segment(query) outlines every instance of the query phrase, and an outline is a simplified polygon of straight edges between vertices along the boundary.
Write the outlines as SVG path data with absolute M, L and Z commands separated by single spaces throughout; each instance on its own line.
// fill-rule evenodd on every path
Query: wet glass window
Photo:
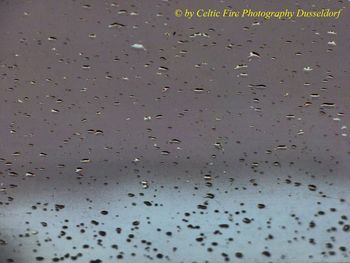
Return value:
M 350 262 L 350 155 L 349 22 L 349 1 L 244 1 L 104 0 L 53 0 L 19 1 L 1 0 L 0 7 L 0 263 L 71 262 L 93 263 L 124 262 L 216 263 L 221 262 Z

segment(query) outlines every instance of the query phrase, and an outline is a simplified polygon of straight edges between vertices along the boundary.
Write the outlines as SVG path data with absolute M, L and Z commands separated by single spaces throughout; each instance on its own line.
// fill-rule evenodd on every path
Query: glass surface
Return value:
M 113 262 L 332 262 L 350 262 L 349 99 L 349 52 L 350 44 L 348 1 L 170 1 L 165 0 L 121 1 L 57 1 L 51 0 L 17 1 L 0 1 L 0 262 L 80 262 L 84 263 Z M 339 18 L 271 18 L 175 17 L 175 10 L 218 10 L 224 9 L 239 10 L 250 8 L 254 10 L 318 10 L 325 8 L 344 10 Z

